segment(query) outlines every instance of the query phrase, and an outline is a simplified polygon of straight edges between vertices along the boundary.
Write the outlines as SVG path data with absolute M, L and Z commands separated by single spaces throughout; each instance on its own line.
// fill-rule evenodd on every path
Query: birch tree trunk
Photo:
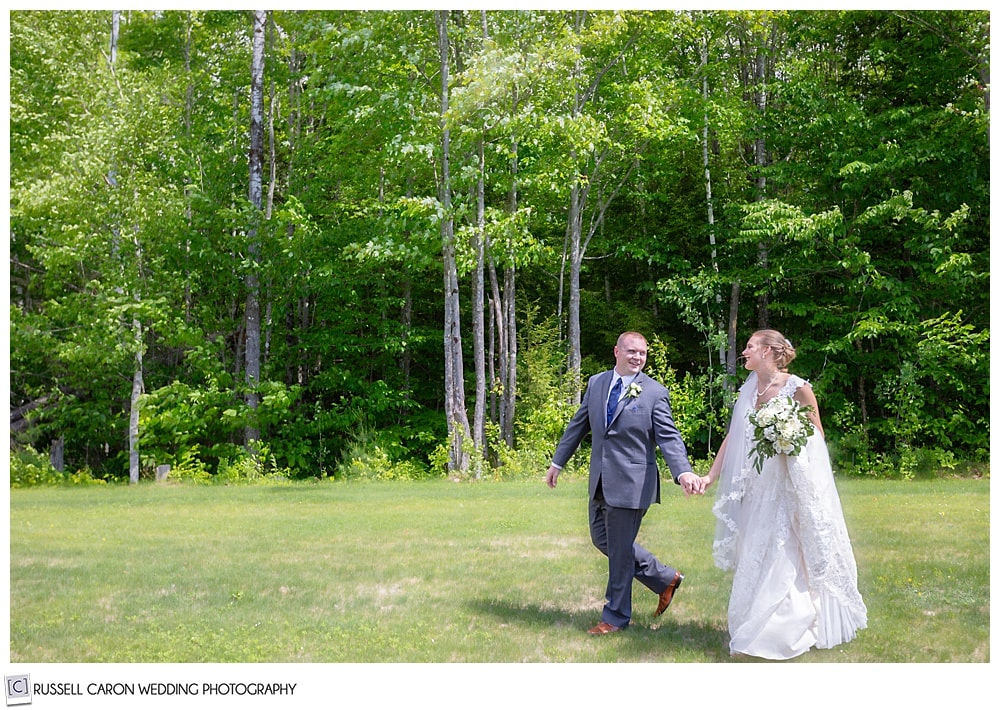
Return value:
M 704 106 L 702 146 L 706 196 L 707 217 L 709 232 L 712 268 L 715 273 L 719 274 L 716 239 L 710 158 L 710 125 L 708 112 L 709 98 L 708 69 L 708 57 L 709 43 L 706 35 L 702 48 L 702 89 Z M 728 367 L 730 350 L 725 344 L 719 343 L 719 363 L 726 365 L 728 374 L 735 374 L 735 370 L 729 372 Z M 725 327 L 721 322 L 723 316 L 718 312 L 719 322 L 712 318 L 713 326 L 718 325 L 719 329 L 724 331 Z M 722 300 L 721 293 L 715 292 L 716 307 L 721 310 Z M 735 357 L 732 364 L 735 368 Z
M 117 47 L 120 25 L 120 19 L 121 11 L 116 10 L 112 12 L 112 26 L 110 47 L 109 50 L 110 64 L 113 68 L 116 64 L 117 52 Z
M 567 328 L 568 346 L 567 373 L 571 380 L 570 385 L 573 404 L 579 405 L 582 399 L 580 305 L 580 274 L 583 256 L 582 244 L 582 199 L 581 194 L 584 190 L 577 181 L 571 189 L 567 233 L 569 271 L 568 318 Z
M 500 394 L 499 407 L 491 407 L 495 412 L 502 440 L 509 447 L 514 448 L 514 423 L 517 383 L 517 331 L 515 311 L 516 299 L 516 246 L 510 237 L 500 245 L 492 244 L 488 235 L 484 235 L 488 259 L 491 290 L 491 321 L 490 394 L 493 399 L 499 385 Z M 509 219 L 516 219 L 518 208 L 518 178 L 519 164 L 518 153 L 519 145 L 517 135 L 511 136 L 509 168 L 510 186 L 506 195 L 505 210 Z M 512 86 L 510 113 L 512 119 L 517 117 L 520 100 L 517 83 Z M 496 260 L 499 249 L 503 265 L 503 285 L 502 294 L 499 286 Z M 495 354 L 499 361 L 499 381 L 493 374 L 494 359 L 492 349 L 494 342 L 499 346 L 499 352 Z M 481 13 L 484 39 L 489 38 L 488 17 L 485 10 Z
M 441 112 L 442 146 L 440 196 L 442 213 L 441 228 L 444 280 L 445 413 L 447 418 L 450 450 L 449 472 L 462 474 L 468 470 L 469 457 L 464 444 L 470 437 L 469 424 L 465 403 L 461 329 L 460 322 L 460 299 L 455 248 L 454 223 L 451 201 L 450 156 L 450 133 L 446 120 L 449 103 L 449 60 L 450 46 L 448 32 L 449 11 L 434 11 L 437 26 L 441 81 Z
M 472 307 L 475 377 L 475 394 L 473 428 L 472 434 L 475 449 L 478 454 L 475 461 L 475 479 L 481 478 L 483 462 L 486 456 L 486 445 L 485 428 L 487 383 L 485 349 L 485 300 L 484 296 L 485 254 L 485 162 L 484 139 L 482 133 L 477 141 L 478 157 L 478 176 L 476 188 L 476 206 L 477 217 L 472 246 L 476 261 L 473 284 L 473 303 Z
M 580 309 L 580 272 L 583 255 L 581 247 L 582 235 L 582 214 L 586 191 L 577 175 L 571 188 L 566 240 L 568 254 L 564 254 L 564 264 L 567 257 L 569 262 L 569 292 L 567 333 L 568 341 L 567 373 L 571 380 L 570 389 L 573 404 L 579 405 L 582 399 Z M 582 73 L 582 48 L 578 46 L 574 72 L 574 94 L 571 118 L 575 119 L 579 114 L 585 101 L 579 86 Z M 581 32 L 586 15 L 586 11 L 577 11 L 574 24 L 574 30 L 578 36 Z M 571 165 L 576 165 L 578 157 L 575 149 L 571 153 Z
M 134 319 L 133 325 L 135 340 L 135 369 L 133 375 L 130 403 L 129 432 L 129 481 L 133 484 L 138 482 L 140 473 L 139 428 L 140 405 L 141 397 L 144 389 L 143 372 L 143 354 L 142 329 L 138 319 Z
M 477 176 L 475 187 L 476 218 L 475 227 L 471 233 L 471 250 L 475 259 L 475 268 L 473 274 L 471 315 L 472 319 L 474 364 L 475 372 L 475 392 L 473 412 L 472 437 L 476 455 L 473 462 L 475 479 L 481 479 L 483 465 L 487 458 L 486 429 L 487 377 L 486 366 L 485 321 L 487 315 L 485 307 L 486 220 L 485 213 L 485 193 L 486 175 L 485 152 L 485 125 L 476 140 Z M 456 67 L 460 74 L 464 71 L 461 48 L 456 45 Z M 488 36 L 485 11 L 481 11 L 483 34 L 484 41 Z
M 738 344 L 737 339 L 740 287 L 740 283 L 738 280 L 731 283 L 729 316 L 727 330 L 727 372 L 734 377 L 737 373 L 737 352 Z
M 132 385 L 130 397 L 128 434 L 129 452 L 129 484 L 138 484 L 140 474 L 139 425 L 141 398 L 144 389 L 143 370 L 143 330 L 139 317 L 133 317 L 131 326 L 134 346 Z M 112 76 L 115 75 L 121 11 L 114 10 L 112 14 L 112 24 L 108 60 Z M 121 259 L 121 269 L 122 285 L 118 290 L 123 294 L 128 281 L 125 260 L 121 253 L 121 225 L 117 222 L 112 225 L 113 240 L 112 249 Z M 112 167 L 107 182 L 113 189 L 117 189 L 116 169 Z M 135 239 L 136 265 L 141 264 L 141 247 L 137 234 Z M 141 296 L 137 285 L 132 294 L 134 300 L 138 302 Z M 112 166 L 117 162 L 112 152 Z
M 259 401 L 260 359 L 261 341 L 259 268 L 260 250 L 260 213 L 262 206 L 263 151 L 264 141 L 263 90 L 264 66 L 264 46 L 267 11 L 254 11 L 251 77 L 250 143 L 249 162 L 249 199 L 253 209 L 253 216 L 248 231 L 248 255 L 249 265 L 245 281 L 247 290 L 245 317 L 245 361 L 246 403 L 255 415 Z M 259 438 L 259 428 L 251 421 L 245 428 L 245 443 L 249 450 Z
M 504 325 L 502 346 L 500 356 L 502 360 L 501 370 L 503 393 L 500 416 L 500 424 L 503 439 L 508 446 L 514 447 L 514 437 L 513 433 L 517 387 L 517 355 L 516 294 L 516 269 L 514 249 L 513 245 L 509 245 L 504 271 L 504 281 L 502 319 Z M 513 217 L 518 211 L 518 142 L 516 138 L 512 141 L 510 165 L 511 183 L 507 200 L 507 212 Z M 513 113 L 517 111 L 517 98 L 515 94 Z

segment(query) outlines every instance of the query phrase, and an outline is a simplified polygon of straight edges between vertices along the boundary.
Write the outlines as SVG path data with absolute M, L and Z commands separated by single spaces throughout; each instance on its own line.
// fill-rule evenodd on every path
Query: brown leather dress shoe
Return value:
M 606 622 L 601 621 L 599 624 L 588 630 L 588 634 L 595 635 L 602 635 L 617 632 L 621 630 L 621 627 L 614 626 Z
M 678 571 L 673 580 L 660 595 L 658 605 L 654 613 L 654 617 L 661 615 L 671 603 L 674 594 L 681 584 L 684 578 Z

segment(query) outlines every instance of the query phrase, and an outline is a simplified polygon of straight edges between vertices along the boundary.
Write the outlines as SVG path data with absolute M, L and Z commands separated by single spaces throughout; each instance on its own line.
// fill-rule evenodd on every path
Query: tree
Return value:
M 34 82 L 45 63 L 34 63 L 39 53 L 57 57 L 87 56 L 87 60 L 67 59 L 64 70 L 52 77 L 54 91 L 74 87 L 78 99 L 70 99 L 61 119 L 46 128 L 60 138 L 49 143 L 51 170 L 35 173 L 35 166 L 12 173 L 12 235 L 20 261 L 35 275 L 13 299 L 12 332 L 15 342 L 47 342 L 51 352 L 43 360 L 19 361 L 45 379 L 18 388 L 20 398 L 41 391 L 50 405 L 38 412 L 38 435 L 64 440 L 67 464 L 100 467 L 122 453 L 118 471 L 127 471 L 130 481 L 138 480 L 140 463 L 141 400 L 148 363 L 144 357 L 151 341 L 176 337 L 171 305 L 178 282 L 163 267 L 173 246 L 165 235 L 173 235 L 176 225 L 170 187 L 176 176 L 164 157 L 178 152 L 167 127 L 171 119 L 162 99 L 173 88 L 167 83 L 132 71 L 114 33 L 115 13 L 19 14 L 14 36 L 42 38 L 48 29 L 76 27 L 77 44 L 66 44 L 70 32 L 50 35 L 32 48 L 17 72 L 17 81 Z M 38 151 L 33 140 L 16 142 L 19 151 Z
M 133 484 L 138 483 L 140 474 L 140 453 L 139 448 L 141 396 L 144 390 L 143 373 L 143 355 L 144 347 L 141 322 L 136 314 L 132 319 L 132 328 L 134 340 L 134 368 L 129 406 L 128 445 L 129 454 L 128 461 L 129 481 Z M 120 25 L 120 11 L 114 10 L 112 15 L 108 63 L 113 77 L 115 73 Z M 122 248 L 121 239 L 121 222 L 116 222 L 111 225 L 112 237 L 112 250 L 117 257 Z M 117 185 L 117 162 L 114 145 L 110 159 L 110 167 L 106 181 L 113 190 Z M 141 266 L 142 258 L 141 246 L 136 238 L 135 245 L 137 267 Z M 140 294 L 136 293 L 132 295 L 136 301 L 140 300 Z
M 450 148 L 451 133 L 446 118 L 449 108 L 450 76 L 450 45 L 448 29 L 449 11 L 436 11 L 435 16 L 438 32 L 438 46 L 440 57 L 441 95 L 441 173 L 439 189 L 443 268 L 444 272 L 444 347 L 445 379 L 445 414 L 448 422 L 450 455 L 449 470 L 463 473 L 468 469 L 469 456 L 464 443 L 471 438 L 465 401 L 461 324 L 460 293 L 456 260 L 456 247 L 451 195 Z
M 465 473 L 474 454 L 477 474 L 502 475 L 543 452 L 579 393 L 583 376 L 606 366 L 607 351 L 621 328 L 645 330 L 698 450 L 709 454 L 725 402 L 716 354 L 725 340 L 729 373 L 740 374 L 734 356 L 762 313 L 801 346 L 796 367 L 821 394 L 838 458 L 857 468 L 988 452 L 989 363 L 979 355 L 989 338 L 989 14 L 982 11 L 662 12 L 627 11 L 347 12 L 131 11 L 120 12 L 118 42 L 109 48 L 112 12 L 16 12 L 11 14 L 11 406 L 34 422 L 17 439 L 40 447 L 64 439 L 65 465 L 114 479 L 165 462 L 189 477 L 277 468 L 297 476 L 339 476 L 357 456 L 431 472 Z
M 474 272 L 473 334 L 476 359 L 476 406 L 474 434 L 477 438 L 477 449 L 483 450 L 485 405 L 489 400 L 489 419 L 497 428 L 500 440 L 508 447 L 514 447 L 514 426 L 517 391 L 517 265 L 532 259 L 537 246 L 525 226 L 531 211 L 519 209 L 518 143 L 522 128 L 536 118 L 521 107 L 533 97 L 535 77 L 541 66 L 533 44 L 541 38 L 532 34 L 536 13 L 495 16 L 498 21 L 491 32 L 490 17 L 485 11 L 481 15 L 482 49 L 465 63 L 455 87 L 449 109 L 451 121 L 474 147 L 477 158 L 475 193 L 475 224 L 469 230 Z M 488 280 L 489 298 L 484 294 Z M 487 205 L 487 192 L 493 200 Z
M 260 316 L 260 285 L 258 272 L 260 267 L 260 215 L 262 208 L 262 184 L 264 141 L 263 91 L 264 69 L 264 46 L 267 11 L 255 11 L 253 18 L 253 53 L 251 67 L 250 102 L 249 197 L 251 213 L 251 221 L 247 232 L 248 252 L 246 279 L 246 299 L 245 322 L 246 344 L 245 348 L 246 402 L 251 411 L 256 410 L 259 403 L 261 329 Z M 248 423 L 245 434 L 245 443 L 250 448 L 259 437 L 260 433 L 256 424 Z

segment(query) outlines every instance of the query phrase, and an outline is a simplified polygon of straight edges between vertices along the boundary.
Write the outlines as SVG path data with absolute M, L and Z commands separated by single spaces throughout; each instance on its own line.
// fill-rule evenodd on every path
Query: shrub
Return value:
M 21 488 L 44 485 L 53 485 L 64 482 L 63 474 L 56 470 L 51 464 L 48 457 L 35 451 L 33 447 L 27 446 L 10 452 L 10 487 L 15 488 Z
M 336 469 L 335 477 L 347 479 L 386 480 L 416 480 L 425 479 L 432 476 L 427 468 L 412 460 L 407 459 L 395 460 L 390 456 L 389 451 L 392 447 L 391 443 L 380 441 L 378 436 L 369 431 L 361 430 L 344 450 L 340 461 Z
M 66 485 L 82 485 L 105 484 L 105 481 L 94 477 L 89 469 L 85 468 L 73 473 L 62 473 L 52 466 L 47 455 L 37 452 L 32 446 L 26 446 L 10 450 L 10 488 L 25 488 L 37 486 Z
M 256 452 L 245 452 L 232 460 L 228 459 L 221 460 L 214 481 L 229 484 L 240 483 L 253 483 L 286 481 L 293 478 L 290 470 L 279 466 L 275 457 L 271 452 L 269 447 L 261 442 L 256 442 Z

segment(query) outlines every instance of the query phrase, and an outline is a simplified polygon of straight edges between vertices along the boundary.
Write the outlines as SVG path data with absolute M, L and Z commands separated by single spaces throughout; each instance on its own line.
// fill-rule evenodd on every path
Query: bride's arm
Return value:
M 719 477 L 724 454 L 728 440 L 728 433 L 722 443 L 713 461 L 713 463 L 708 474 L 701 479 L 704 481 L 704 490 L 710 487 Z
M 793 396 L 800 405 L 812 407 L 806 414 L 815 427 L 818 433 L 825 439 L 825 434 L 822 426 L 817 399 L 811 387 L 807 382 L 796 389 Z

